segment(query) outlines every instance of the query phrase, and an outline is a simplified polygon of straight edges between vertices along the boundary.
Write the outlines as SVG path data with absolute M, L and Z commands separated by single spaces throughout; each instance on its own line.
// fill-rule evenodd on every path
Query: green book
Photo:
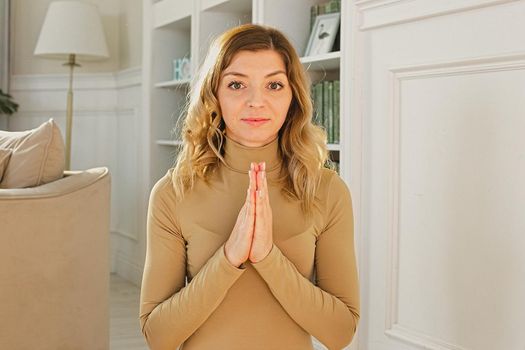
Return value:
M 341 10 L 341 1 L 339 0 L 331 0 L 330 3 L 330 9 L 331 13 L 338 12 L 342 11 Z
M 341 119 L 340 112 L 340 80 L 335 80 L 334 82 L 333 95 L 333 103 L 334 107 L 333 120 L 334 120 L 333 125 L 333 138 L 334 136 L 333 143 L 335 144 L 339 144 L 340 140 L 340 117 Z
M 314 23 L 315 23 L 316 16 L 318 15 L 318 5 L 312 5 L 310 15 L 311 15 L 310 22 L 310 32 L 312 31 Z
M 326 3 L 323 3 L 318 5 L 318 10 L 317 15 L 321 15 L 327 13 L 325 12 L 326 10 Z
M 335 2 L 334 4 L 334 1 L 329 1 L 324 5 L 325 7 L 325 13 L 327 14 L 337 12 L 339 11 L 336 11 L 337 6 Z
M 314 121 L 316 125 L 324 126 L 323 125 L 323 85 L 322 83 L 318 83 L 314 85 L 314 91 L 315 89 L 314 95 L 315 117 Z
M 323 81 L 323 109 L 324 123 L 324 127 L 327 133 L 327 143 L 332 143 L 333 139 L 332 129 L 333 119 L 333 83 L 330 81 Z
M 333 164 L 334 164 L 335 171 L 339 174 L 340 174 L 340 166 L 339 162 L 335 162 L 334 160 Z
M 330 143 L 334 143 L 334 82 L 329 80 L 328 85 L 328 125 L 329 137 L 328 142 Z

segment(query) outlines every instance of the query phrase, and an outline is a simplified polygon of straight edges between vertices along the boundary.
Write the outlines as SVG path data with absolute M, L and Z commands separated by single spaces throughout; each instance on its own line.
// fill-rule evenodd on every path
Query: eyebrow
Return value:
M 223 74 L 223 77 L 228 75 L 232 75 L 244 77 L 248 77 L 247 75 L 239 72 L 235 72 L 231 71 L 233 72 L 228 72 Z M 265 78 L 268 77 L 279 74 L 285 74 L 286 76 L 286 72 L 281 70 L 280 70 L 273 72 L 266 75 Z

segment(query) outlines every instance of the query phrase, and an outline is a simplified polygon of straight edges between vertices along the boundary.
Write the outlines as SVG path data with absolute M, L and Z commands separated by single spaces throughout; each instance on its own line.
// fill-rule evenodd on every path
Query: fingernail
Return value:
M 254 171 L 254 164 L 252 161 L 250 165 L 252 171 L 253 169 Z
M 263 162 L 263 170 L 267 169 L 266 168 L 266 162 Z

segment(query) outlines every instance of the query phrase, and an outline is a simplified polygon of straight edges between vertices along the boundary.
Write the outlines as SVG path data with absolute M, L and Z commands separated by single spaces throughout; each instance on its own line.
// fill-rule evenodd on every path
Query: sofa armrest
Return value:
M 85 170 L 68 170 L 64 171 L 64 177 L 52 182 L 44 184 L 39 186 L 24 188 L 4 189 L 0 189 L 0 200 L 17 200 L 24 199 L 47 198 L 59 196 L 74 192 L 93 184 L 106 176 L 109 176 L 109 171 L 107 167 L 97 167 Z
M 0 190 L 0 293 L 2 300 L 0 307 L 0 349 L 34 349 L 47 350 L 66 349 L 87 350 L 98 349 L 109 350 L 109 293 L 110 201 L 111 179 L 107 168 L 102 167 L 81 171 L 66 171 L 62 179 L 36 187 Z

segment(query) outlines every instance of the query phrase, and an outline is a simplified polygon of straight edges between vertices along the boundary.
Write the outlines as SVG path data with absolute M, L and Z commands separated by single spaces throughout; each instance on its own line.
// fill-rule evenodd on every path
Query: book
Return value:
M 322 83 L 318 83 L 314 85 L 314 98 L 315 114 L 316 118 L 315 119 L 315 124 L 321 126 L 325 125 L 324 124 L 323 117 L 323 85 Z
M 324 127 L 327 133 L 327 143 L 333 143 L 333 134 L 332 130 L 333 120 L 333 81 L 323 81 L 323 117 L 324 117 L 323 121 Z
M 333 144 L 339 144 L 340 140 L 340 117 L 341 119 L 340 112 L 340 80 L 335 80 L 333 90 L 333 111 L 334 109 L 333 118 Z
M 312 5 L 310 9 L 310 32 L 312 31 L 314 23 L 315 23 L 316 16 L 318 15 L 318 5 Z

